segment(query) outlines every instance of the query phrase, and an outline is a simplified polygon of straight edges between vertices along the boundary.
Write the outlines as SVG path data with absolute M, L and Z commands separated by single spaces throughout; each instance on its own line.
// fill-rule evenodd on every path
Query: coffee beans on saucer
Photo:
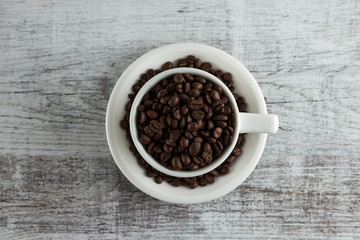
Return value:
M 173 170 L 193 171 L 209 164 L 215 159 L 231 144 L 235 123 L 234 109 L 223 92 L 221 87 L 209 81 L 205 78 L 188 74 L 176 74 L 161 81 L 144 96 L 138 108 L 137 125 L 140 141 L 147 151 L 151 155 L 164 166 Z M 176 64 L 169 62 L 164 63 L 160 69 L 156 70 L 150 69 L 141 75 L 140 79 L 132 87 L 133 93 L 129 94 L 130 101 L 125 105 L 126 113 L 120 124 L 127 133 L 127 137 L 130 142 L 130 149 L 135 155 L 140 165 L 145 168 L 147 176 L 153 178 L 156 183 L 161 183 L 165 181 L 174 186 L 187 186 L 193 188 L 213 183 L 218 176 L 227 174 L 232 164 L 242 152 L 242 147 L 245 142 L 245 134 L 241 134 L 232 153 L 220 166 L 208 173 L 200 176 L 189 178 L 178 178 L 166 175 L 151 167 L 141 156 L 137 151 L 132 141 L 129 128 L 129 116 L 132 103 L 137 93 L 146 82 L 160 72 L 176 67 L 194 67 L 208 72 L 221 79 L 231 91 L 235 98 L 240 111 L 245 111 L 246 105 L 243 98 L 235 93 L 231 73 L 224 73 L 220 70 L 214 70 L 210 63 L 206 63 L 191 55 L 186 58 L 178 60 Z

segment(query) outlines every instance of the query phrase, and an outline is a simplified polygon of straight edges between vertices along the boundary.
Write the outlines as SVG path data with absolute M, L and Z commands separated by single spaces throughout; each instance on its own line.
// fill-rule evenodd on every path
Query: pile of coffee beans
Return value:
M 213 83 L 204 77 L 187 74 L 176 74 L 161 81 L 150 90 L 143 98 L 138 108 L 137 127 L 139 131 L 139 138 L 147 152 L 157 160 L 164 166 L 172 170 L 188 170 L 193 171 L 206 166 L 221 155 L 224 150 L 232 143 L 232 137 L 236 123 L 234 110 L 228 99 L 223 92 L 222 87 Z
M 178 74 L 163 80 L 145 95 L 138 110 L 137 126 L 140 140 L 150 154 L 162 164 L 170 169 L 181 170 L 195 170 L 208 164 L 221 155 L 224 149 L 231 144 L 235 121 L 232 107 L 220 87 L 201 77 L 187 74 Z M 186 58 L 178 60 L 176 66 L 171 62 L 164 63 L 161 69 L 156 70 L 150 69 L 141 75 L 140 79 L 132 87 L 133 93 L 129 94 L 130 101 L 125 106 L 127 112 L 120 122 L 121 127 L 126 130 L 127 138 L 130 143 L 130 149 L 135 155 L 140 166 L 145 168 L 147 176 L 154 178 L 156 184 L 165 181 L 174 186 L 187 186 L 192 189 L 198 186 L 205 186 L 214 182 L 216 177 L 227 174 L 232 164 L 242 152 L 242 147 L 245 142 L 245 134 L 240 134 L 236 145 L 231 154 L 219 167 L 208 173 L 200 176 L 189 178 L 176 178 L 157 171 L 146 162 L 137 151 L 131 137 L 129 127 L 129 116 L 132 103 L 137 93 L 146 82 L 160 72 L 176 67 L 192 67 L 206 71 L 223 81 L 233 94 L 237 103 L 239 111 L 244 112 L 247 106 L 243 98 L 235 93 L 231 73 L 224 73 L 220 70 L 214 70 L 210 63 L 204 62 L 191 55 Z

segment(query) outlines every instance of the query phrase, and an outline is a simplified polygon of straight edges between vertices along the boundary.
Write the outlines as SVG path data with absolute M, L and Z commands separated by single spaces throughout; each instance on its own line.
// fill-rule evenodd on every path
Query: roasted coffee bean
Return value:
M 224 73 L 222 76 L 223 80 L 226 81 L 231 81 L 232 80 L 232 76 L 231 73 Z
M 182 117 L 181 113 L 179 108 L 174 108 L 173 111 L 173 115 L 175 119 L 180 120 Z
M 207 182 L 205 178 L 201 178 L 201 180 L 200 178 L 198 182 L 199 184 L 199 185 L 204 187 L 205 186 L 207 185 Z
M 181 159 L 182 163 L 186 166 L 190 164 L 191 162 L 191 160 L 188 154 L 181 154 Z
M 174 82 L 178 83 L 182 83 L 185 82 L 185 79 L 183 75 L 181 74 L 175 74 L 174 77 Z
M 192 159 L 192 161 L 196 164 L 200 165 L 202 163 L 202 159 L 198 156 L 193 156 Z
M 226 147 L 231 145 L 233 139 L 231 135 L 225 135 L 223 140 L 224 144 Z
M 217 126 L 214 130 L 213 128 L 213 132 L 211 133 L 213 133 L 213 137 L 217 139 L 218 138 L 220 137 L 223 131 L 222 128 L 218 127 Z
M 214 177 L 219 176 L 219 172 L 215 169 L 209 172 L 209 173 L 214 176 Z
M 189 64 L 188 63 L 185 59 L 180 59 L 179 61 L 178 59 L 177 66 L 180 67 L 185 67 Z
M 185 128 L 186 124 L 186 118 L 183 116 L 182 115 L 180 122 L 180 127 L 181 129 Z
M 191 89 L 189 92 L 189 96 L 192 97 L 199 97 L 201 93 L 199 89 Z
M 147 150 L 147 151 L 151 156 L 154 152 L 154 150 L 155 142 L 153 142 L 149 144 Z
M 154 178 L 154 179 L 156 183 L 161 184 L 163 181 L 163 177 L 159 175 Z
M 240 112 L 244 112 L 247 107 L 247 104 L 245 103 L 241 103 L 238 107 L 238 108 Z
M 158 132 L 162 131 L 162 126 L 160 122 L 156 120 L 152 120 L 149 125 L 149 127 L 154 133 L 158 133 Z
M 167 62 L 163 64 L 161 69 L 163 70 L 161 71 L 165 71 L 169 69 L 173 68 L 173 63 L 171 62 Z
M 204 84 L 208 82 L 204 77 L 200 76 L 196 76 L 195 78 L 195 82 L 196 81 L 200 83 Z
M 193 141 L 190 146 L 189 151 L 189 152 L 191 156 L 195 156 L 199 154 L 201 148 L 201 144 L 203 141 L 203 139 L 199 137 L 195 137 L 193 140 Z
M 206 138 L 210 136 L 210 132 L 208 131 L 201 131 L 200 134 L 202 137 Z
M 158 173 L 154 171 L 150 171 L 152 170 L 148 171 L 147 170 L 146 175 L 149 177 L 154 177 L 158 176 Z
M 226 115 L 214 115 L 212 118 L 213 121 L 227 121 L 228 120 L 228 116 Z
M 189 108 L 186 104 L 182 106 L 181 109 L 181 114 L 183 115 L 187 115 L 189 111 Z
M 140 137 L 140 141 L 141 143 L 146 145 L 151 143 L 152 142 L 151 138 L 150 138 L 145 134 L 141 134 Z
M 217 85 L 214 85 L 213 88 L 215 90 L 221 95 L 223 94 L 223 90 L 221 86 Z
M 176 187 L 179 187 L 181 185 L 181 181 L 179 179 L 175 178 L 169 183 L 172 185 Z
M 169 144 L 164 144 L 163 147 L 164 151 L 168 153 L 171 153 L 172 151 L 174 146 L 168 145 Z M 171 141 L 167 141 L 172 144 L 174 142 Z
M 190 63 L 195 63 L 196 58 L 194 57 L 196 56 L 190 55 L 188 56 L 187 56 L 186 60 Z
M 159 90 L 157 94 L 157 98 L 159 99 L 163 97 L 168 95 L 168 90 L 166 89 L 162 89 L 160 90 Z
M 147 117 L 149 117 L 151 119 L 156 119 L 158 117 L 158 113 L 156 111 L 152 110 L 147 110 L 146 113 Z
M 200 69 L 205 71 L 208 72 L 210 71 L 212 67 L 210 63 L 203 63 L 200 67 Z
M 227 125 L 228 124 L 224 121 L 214 121 L 215 125 L 221 128 L 225 128 Z
M 208 121 L 207 122 L 207 129 L 210 130 L 211 130 L 215 127 L 213 122 L 210 120 Z
M 189 82 L 193 82 L 194 81 L 194 77 L 190 74 L 184 74 L 185 79 Z
M 192 118 L 197 120 L 198 119 L 203 119 L 205 117 L 205 113 L 203 111 L 199 110 L 194 110 L 193 112 L 192 110 L 191 116 Z
M 197 131 L 199 128 L 196 122 L 192 122 L 187 125 L 187 130 L 191 132 Z
M 203 108 L 203 101 L 201 100 L 193 100 L 188 103 L 190 104 L 188 104 L 190 109 L 193 110 L 197 110 Z
M 242 149 L 240 147 L 236 146 L 233 151 L 232 154 L 235 154 L 233 155 L 238 156 L 242 154 Z
M 155 133 L 151 130 L 149 126 L 145 126 L 144 128 L 144 132 L 151 138 L 153 138 L 155 135 Z
M 220 175 L 224 175 L 228 173 L 229 172 L 229 168 L 225 167 L 224 167 L 220 169 Z
M 171 161 L 171 163 L 174 169 L 177 170 L 178 170 L 182 169 L 182 165 L 181 160 L 179 156 L 174 156 Z
M 160 161 L 165 162 L 169 160 L 171 156 L 170 152 L 165 152 L 165 151 L 161 153 L 160 156 Z
M 216 139 L 212 137 L 207 137 L 206 140 L 208 143 L 212 144 L 216 143 Z
M 210 94 L 212 100 L 216 101 L 221 99 L 220 93 L 218 91 L 214 90 L 212 90 L 211 92 L 211 96 Z
M 173 95 L 169 100 L 168 104 L 170 107 L 174 107 L 178 105 L 180 101 L 179 97 L 177 95 Z
M 203 88 L 203 84 L 199 82 L 193 82 L 191 85 L 191 86 L 193 89 L 197 89 L 201 90 Z
M 145 123 L 146 121 L 146 113 L 145 112 L 141 112 L 140 114 L 139 121 L 141 124 Z
M 215 180 L 214 176 L 210 174 L 205 174 L 204 176 L 205 180 L 209 183 L 213 183 Z
M 186 138 L 191 139 L 193 138 L 193 136 L 189 131 L 185 131 L 185 133 L 184 133 Z
M 202 63 L 200 59 L 196 59 L 194 65 L 195 68 L 201 68 L 199 67 L 203 64 Z

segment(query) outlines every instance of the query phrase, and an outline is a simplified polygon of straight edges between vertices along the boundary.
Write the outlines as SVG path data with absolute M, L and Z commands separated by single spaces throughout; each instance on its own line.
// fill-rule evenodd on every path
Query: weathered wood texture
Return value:
M 0 4 L 0 233 L 0 239 L 75 238 L 170 239 L 237 239 L 360 239 L 360 229 L 360 1 L 266 1 L 156 1 L 18 1 L 2 0 Z M 245 64 L 257 79 L 267 99 L 269 112 L 278 114 L 281 122 L 279 133 L 270 136 L 263 157 L 252 175 L 238 188 L 226 196 L 208 203 L 186 206 L 165 203 L 149 197 L 132 186 L 117 168 L 107 147 L 104 123 L 106 106 L 111 90 L 119 76 L 130 63 L 149 50 L 168 43 L 189 41 L 205 43 L 227 51 Z

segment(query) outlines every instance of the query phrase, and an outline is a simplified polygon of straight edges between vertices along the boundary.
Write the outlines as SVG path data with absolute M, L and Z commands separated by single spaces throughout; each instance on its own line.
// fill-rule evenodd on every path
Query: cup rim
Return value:
M 229 88 L 219 79 L 215 76 L 205 71 L 199 69 L 186 67 L 175 68 L 164 71 L 156 75 L 144 84 L 137 94 L 132 104 L 129 120 L 131 137 L 136 148 L 139 153 L 144 159 L 146 162 L 159 171 L 170 176 L 184 178 L 194 177 L 205 174 L 213 170 L 223 163 L 231 154 L 236 144 L 240 132 L 239 113 L 235 98 Z M 162 165 L 149 154 L 147 152 L 142 144 L 139 140 L 138 131 L 136 124 L 137 110 L 145 94 L 149 92 L 156 84 L 164 79 L 177 73 L 184 74 L 190 74 L 204 77 L 208 80 L 222 87 L 225 94 L 233 106 L 236 120 L 236 123 L 234 131 L 232 135 L 233 139 L 232 143 L 222 152 L 221 156 L 212 161 L 210 164 L 193 171 L 175 170 L 170 170 Z

